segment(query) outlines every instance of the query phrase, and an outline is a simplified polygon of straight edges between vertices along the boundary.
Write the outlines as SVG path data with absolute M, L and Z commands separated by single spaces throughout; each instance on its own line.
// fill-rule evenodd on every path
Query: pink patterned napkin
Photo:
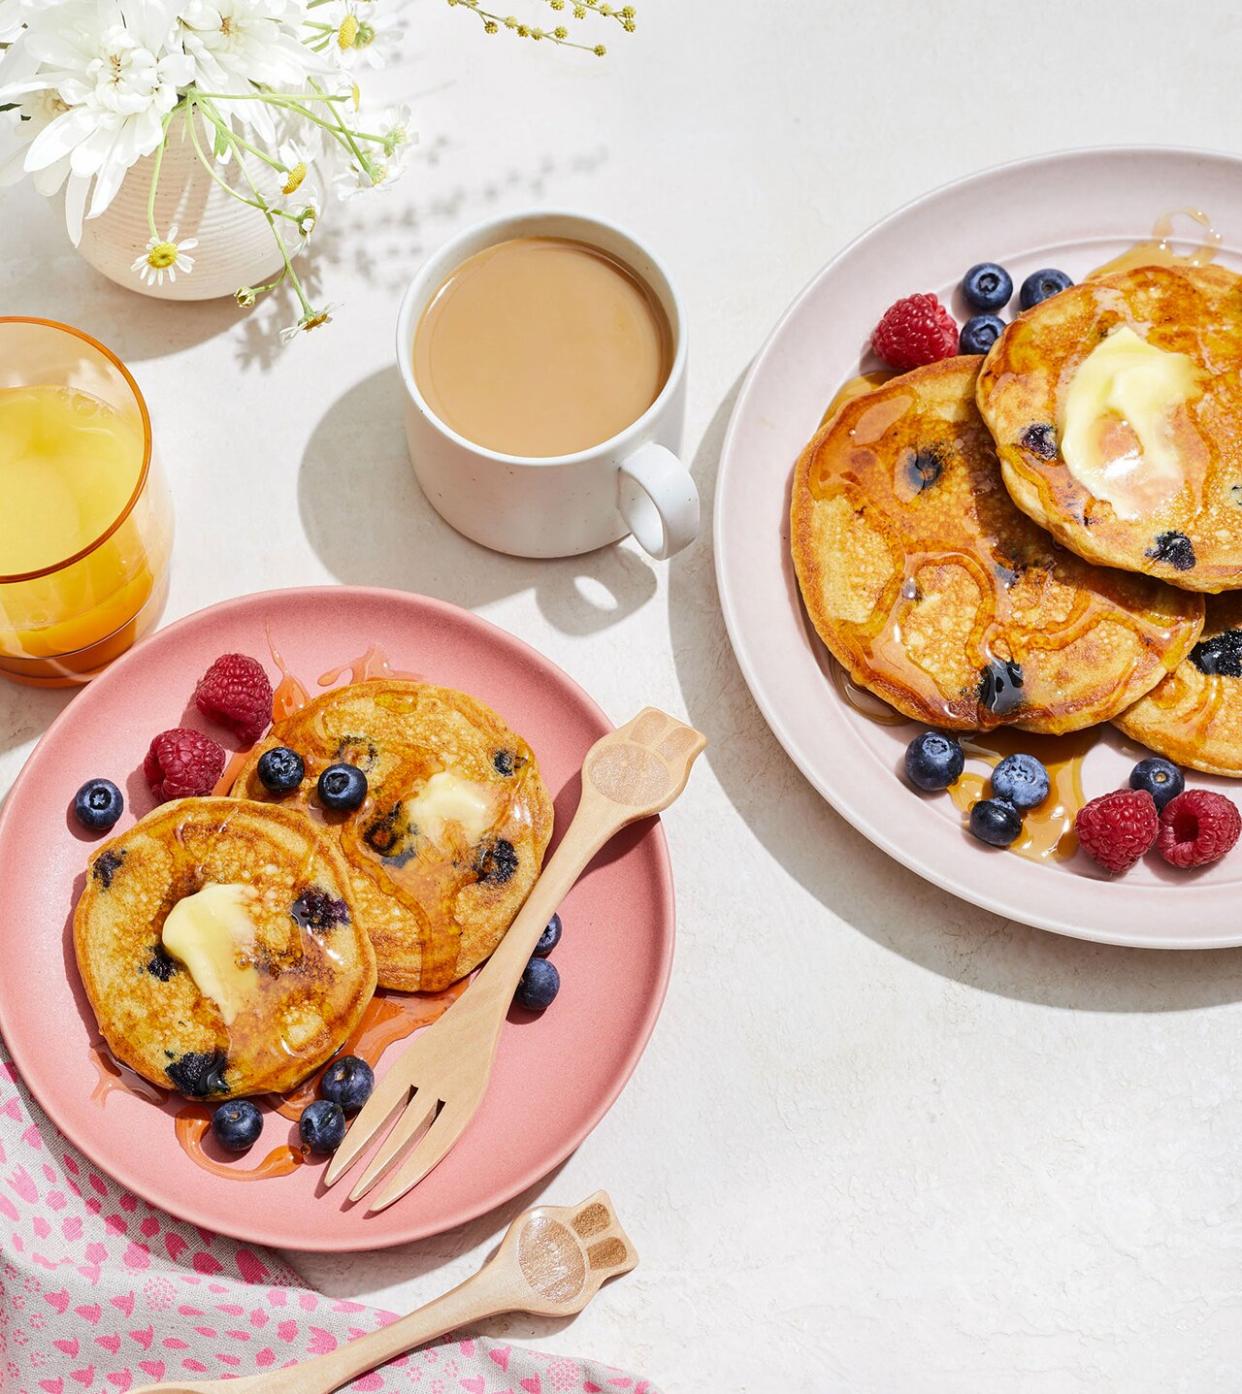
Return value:
M 281 1260 L 174 1219 L 119 1187 L 66 1142 L 29 1096 L 0 1040 L 0 1389 L 7 1394 L 106 1394 L 165 1379 L 240 1376 L 304 1359 L 394 1320 L 394 1314 L 310 1292 Z M 658 1394 L 653 1385 L 610 1368 L 478 1339 L 450 1342 L 402 1358 L 349 1386 L 358 1391 L 414 1391 L 418 1394 L 615 1394 Z

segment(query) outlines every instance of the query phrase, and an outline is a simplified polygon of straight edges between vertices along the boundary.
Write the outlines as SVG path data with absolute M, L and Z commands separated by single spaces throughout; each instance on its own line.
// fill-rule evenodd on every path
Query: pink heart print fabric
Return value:
M 5 1394 L 117 1394 L 161 1380 L 205 1380 L 258 1373 L 321 1354 L 395 1319 L 394 1313 L 308 1291 L 296 1273 L 276 1257 L 179 1221 L 116 1185 L 65 1141 L 28 1094 L 0 1040 L 0 1390 Z M 355 1381 L 350 1390 L 454 1394 L 659 1394 L 652 1384 L 607 1367 L 479 1339 L 452 1341 L 413 1353 Z

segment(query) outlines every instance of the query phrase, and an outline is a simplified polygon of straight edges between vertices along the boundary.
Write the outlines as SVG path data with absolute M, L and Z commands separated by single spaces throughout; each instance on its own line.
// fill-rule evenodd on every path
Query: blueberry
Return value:
M 257 766 L 257 773 L 260 781 L 267 790 L 274 793 L 288 793 L 297 788 L 303 781 L 305 774 L 304 761 L 298 753 L 288 747 L 277 747 L 267 751 L 261 756 Z
M 1004 757 L 993 770 L 991 784 L 993 795 L 1022 811 L 1037 807 L 1047 798 L 1050 788 L 1049 776 L 1044 765 L 1036 757 L 1023 753 L 1015 753 Z
M 547 958 L 559 943 L 563 928 L 561 919 L 558 913 L 554 913 L 551 919 L 540 937 L 534 950 L 534 956 L 541 958 Z
M 320 802 L 327 808 L 334 811 L 351 811 L 357 809 L 366 797 L 368 785 L 366 775 L 356 767 L 348 764 L 335 764 L 326 768 L 319 777 L 317 787 Z
M 518 852 L 507 839 L 497 839 L 480 845 L 476 852 L 474 869 L 480 883 L 492 885 L 506 884 L 515 873 L 519 864 Z
M 1028 309 L 1073 285 L 1072 279 L 1060 270 L 1052 268 L 1043 268 L 1032 273 L 1023 281 L 1019 295 L 1021 309 Z
M 555 966 L 545 958 L 532 957 L 517 987 L 516 999 L 521 1006 L 531 1011 L 539 1012 L 545 1010 L 556 997 L 560 986 L 560 976 Z
M 212 1115 L 211 1130 L 218 1144 L 227 1151 L 239 1153 L 248 1150 L 257 1140 L 263 1128 L 263 1117 L 255 1104 L 245 1099 L 227 1101 L 217 1107 Z
M 927 791 L 939 791 L 947 788 L 955 782 L 961 774 L 964 766 L 964 752 L 955 738 L 936 731 L 925 731 L 910 742 L 905 752 L 905 769 L 910 782 L 920 789 Z
M 1132 789 L 1145 790 L 1150 793 L 1158 810 L 1162 810 L 1168 802 L 1184 790 L 1184 778 L 1182 772 L 1175 764 L 1161 757 L 1150 757 L 1142 760 L 1134 766 L 1129 778 L 1129 784 Z
M 374 1074 L 369 1064 L 357 1056 L 344 1056 L 332 1062 L 323 1075 L 320 1084 L 320 1093 L 323 1098 L 338 1105 L 346 1115 L 356 1114 L 367 1101 L 374 1089 Z
M 77 792 L 74 799 L 73 810 L 78 822 L 85 828 L 92 831 L 109 830 L 119 819 L 124 809 L 124 798 L 118 787 L 107 779 L 98 778 L 87 781 Z
M 969 825 L 971 833 L 978 839 L 995 847 L 1008 847 L 1018 836 L 1022 829 L 1021 815 L 1013 805 L 1002 799 L 990 798 L 981 800 L 974 804 L 970 812 Z
M 1011 298 L 1013 289 L 1012 279 L 1004 268 L 994 263 L 985 262 L 972 266 L 965 275 L 961 283 L 962 294 L 972 309 L 982 312 L 996 311 L 1005 307 Z
M 1145 551 L 1145 556 L 1170 565 L 1179 571 L 1187 571 L 1194 568 L 1197 561 L 1192 541 L 1184 534 L 1178 531 L 1167 531 L 1159 534 L 1155 539 L 1152 547 Z
M 299 1120 L 299 1132 L 302 1143 L 312 1152 L 325 1154 L 334 1152 L 344 1140 L 346 1129 L 345 1113 L 338 1103 L 325 1099 L 313 1101 L 304 1109 Z
M 960 337 L 960 352 L 964 354 L 986 354 L 1004 330 L 1004 322 L 994 314 L 978 314 L 969 319 L 963 327 Z
M 1232 629 L 1210 637 L 1197 643 L 1190 653 L 1191 662 L 1206 676 L 1218 675 L 1236 678 L 1242 676 L 1242 630 Z

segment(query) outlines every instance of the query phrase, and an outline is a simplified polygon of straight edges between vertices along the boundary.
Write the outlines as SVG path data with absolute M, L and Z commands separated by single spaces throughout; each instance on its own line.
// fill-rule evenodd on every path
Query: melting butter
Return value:
M 1188 356 L 1159 348 L 1140 337 L 1130 326 L 1122 326 L 1102 340 L 1083 361 L 1071 379 L 1059 424 L 1060 450 L 1071 475 L 1095 497 L 1110 503 L 1119 517 L 1133 522 L 1150 514 L 1178 493 L 1186 481 L 1185 469 L 1173 432 L 1173 411 L 1199 394 L 1200 371 Z
M 442 843 L 448 823 L 458 823 L 469 842 L 476 843 L 491 826 L 495 815 L 495 794 L 486 786 L 466 779 L 451 770 L 445 770 L 432 775 L 417 794 L 406 801 L 405 809 L 410 825 L 434 842 Z
M 197 892 L 176 902 L 165 921 L 161 935 L 165 951 L 185 967 L 202 993 L 216 1002 L 225 1025 L 231 1025 L 248 1000 L 252 998 L 258 986 L 258 972 L 247 960 L 254 948 L 257 930 L 249 910 L 255 892 L 246 885 L 209 883 Z

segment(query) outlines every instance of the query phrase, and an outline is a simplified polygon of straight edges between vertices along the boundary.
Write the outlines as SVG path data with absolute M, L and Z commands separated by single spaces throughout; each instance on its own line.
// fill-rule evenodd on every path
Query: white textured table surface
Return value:
M 102 282 L 69 249 L 58 217 L 28 191 L 4 192 L 0 215 L 0 313 L 39 313 L 81 324 L 128 359 L 147 394 L 174 488 L 178 527 L 169 618 L 245 590 L 336 580 L 419 590 L 479 610 L 556 659 L 619 720 L 647 699 L 686 714 L 712 737 L 708 758 L 668 820 L 681 918 L 675 981 L 651 1047 L 613 1113 L 540 1193 L 562 1201 L 608 1186 L 642 1250 L 643 1264 L 568 1327 L 500 1321 L 489 1330 L 622 1364 L 673 1390 L 1047 1393 L 1236 1390 L 1242 1348 L 1242 954 L 1158 955 L 1059 940 L 958 903 L 886 860 L 819 801 L 767 732 L 734 664 L 717 607 L 708 537 L 670 565 L 650 565 L 630 544 L 565 563 L 525 563 L 486 553 L 449 532 L 420 497 L 404 458 L 389 340 L 398 295 L 423 254 L 459 227 L 493 210 L 553 201 L 622 220 L 662 252 L 683 288 L 692 325 L 688 453 L 709 504 L 721 438 L 739 378 L 779 310 L 829 255 L 877 217 L 927 187 L 1005 158 L 1078 144 L 1126 141 L 1236 146 L 1240 22 L 1223 8 L 1125 0 L 1003 6 L 645 0 L 639 33 L 601 62 L 480 34 L 471 16 L 419 0 L 404 64 L 381 75 L 384 89 L 414 101 L 424 148 L 396 191 L 334 211 L 319 257 L 328 299 L 345 302 L 336 325 L 282 351 L 228 302 L 174 309 Z M 509 1211 L 409 1250 L 295 1260 L 315 1285 L 402 1309 L 466 1275 L 503 1226 Z M 67 698 L 0 685 L 0 790 Z

